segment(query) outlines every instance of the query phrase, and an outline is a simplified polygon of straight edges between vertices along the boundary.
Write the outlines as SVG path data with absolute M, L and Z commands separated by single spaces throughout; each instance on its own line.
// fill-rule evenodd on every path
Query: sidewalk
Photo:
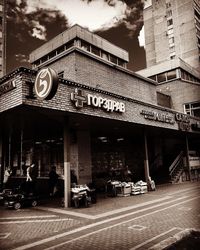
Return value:
M 134 207 L 151 203 L 151 201 L 155 202 L 157 200 L 158 202 L 167 199 L 172 195 L 174 195 L 182 191 L 189 190 L 195 188 L 199 186 L 200 188 L 200 182 L 187 182 L 180 184 L 168 184 L 160 185 L 156 187 L 156 191 L 151 191 L 144 194 L 137 195 L 133 195 L 126 197 L 111 197 L 107 196 L 106 198 L 104 194 L 97 194 L 97 200 L 96 204 L 92 204 L 88 207 L 83 207 L 77 208 L 73 207 L 67 208 L 62 207 L 62 203 L 61 198 L 54 198 L 43 201 L 39 204 L 38 208 L 46 209 L 46 210 L 50 211 L 53 209 L 58 209 L 56 211 L 63 213 L 64 211 L 69 214 L 77 213 L 77 216 L 79 213 L 91 216 L 97 218 L 110 213 L 115 214 L 131 209 Z

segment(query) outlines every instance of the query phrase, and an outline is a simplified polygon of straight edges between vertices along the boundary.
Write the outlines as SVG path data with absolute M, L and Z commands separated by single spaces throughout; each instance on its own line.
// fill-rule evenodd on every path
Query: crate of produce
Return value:
M 130 196 L 131 192 L 131 185 L 125 182 L 121 183 L 116 186 L 117 193 L 117 196 L 124 196 L 122 197 L 126 196 Z

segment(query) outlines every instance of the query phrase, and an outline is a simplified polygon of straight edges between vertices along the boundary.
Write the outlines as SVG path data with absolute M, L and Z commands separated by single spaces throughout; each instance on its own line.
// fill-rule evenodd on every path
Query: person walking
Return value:
M 35 164 L 32 164 L 31 166 L 27 168 L 27 180 L 26 178 L 27 186 L 27 193 L 32 193 L 33 195 L 36 191 L 35 187 L 36 185 L 36 181 L 38 174 L 38 170 Z
M 3 188 L 4 190 L 7 186 L 7 185 L 9 178 L 12 173 L 12 171 L 10 167 L 7 167 L 5 170 L 4 174 L 3 183 Z
M 55 195 L 57 186 L 58 180 L 59 175 L 56 173 L 56 168 L 54 165 L 49 173 L 49 194 L 50 196 L 54 196 Z

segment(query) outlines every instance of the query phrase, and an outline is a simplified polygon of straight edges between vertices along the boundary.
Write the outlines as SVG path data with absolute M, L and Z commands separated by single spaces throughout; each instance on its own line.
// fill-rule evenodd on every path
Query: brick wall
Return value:
M 167 83 L 158 85 L 157 88 L 157 89 L 163 93 L 171 96 L 172 109 L 174 109 L 180 112 L 184 112 L 183 105 L 185 103 L 200 101 L 200 85 L 180 80 L 176 80 Z
M 2 104 L 1 111 L 4 111 L 15 106 L 22 104 L 23 99 L 23 104 L 38 107 L 68 112 L 71 112 L 79 114 L 83 114 L 96 117 L 102 117 L 110 119 L 125 121 L 137 124 L 149 125 L 152 126 L 166 128 L 177 130 L 178 126 L 176 122 L 173 124 L 146 119 L 141 113 L 142 110 L 151 111 L 165 115 L 175 116 L 175 111 L 146 103 L 142 101 L 136 101 L 133 99 L 127 98 L 120 96 L 114 95 L 110 92 L 102 91 L 80 84 L 71 82 L 64 80 L 60 80 L 60 81 L 56 95 L 50 100 L 40 100 L 36 98 L 30 98 L 26 97 L 31 94 L 30 93 L 33 86 L 32 82 L 34 81 L 34 77 L 32 73 L 23 71 L 18 74 L 14 77 L 18 80 L 17 86 L 15 89 L 1 96 L 0 101 Z M 83 90 L 87 94 L 91 94 L 116 101 L 122 102 L 125 104 L 126 110 L 124 113 L 112 112 L 108 112 L 100 108 L 96 108 L 85 104 L 83 108 L 77 109 L 74 104 L 70 99 L 71 92 L 74 92 L 75 88 L 79 88 Z M 191 96 L 195 94 L 198 99 L 199 93 L 196 89 L 190 89 L 184 88 L 186 83 L 180 82 L 184 85 L 179 85 L 177 81 L 171 85 L 171 91 L 174 96 L 172 99 L 173 105 L 177 107 L 182 105 L 183 101 L 191 100 Z
M 15 81 L 16 87 L 13 89 L 7 92 L 2 94 L 0 97 L 0 113 L 4 111 L 15 107 L 21 104 L 22 104 L 22 85 L 21 74 L 17 74 L 12 76 L 11 77 L 3 82 L 3 84 L 5 84 L 11 81 Z
M 133 74 L 122 71 L 118 69 L 110 63 L 106 64 L 96 60 L 93 58 L 79 52 L 73 52 L 64 57 L 59 60 L 52 63 L 49 66 L 56 70 L 58 72 L 64 71 L 64 78 L 78 82 L 96 88 L 108 91 L 128 97 L 147 102 L 154 104 L 156 104 L 156 98 L 155 85 L 138 77 Z

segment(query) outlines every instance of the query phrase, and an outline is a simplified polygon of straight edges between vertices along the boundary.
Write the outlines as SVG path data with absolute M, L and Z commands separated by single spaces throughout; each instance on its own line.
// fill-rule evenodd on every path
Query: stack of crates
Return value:
M 148 189 L 147 188 L 147 183 L 142 181 L 143 180 L 139 181 L 134 185 L 140 187 L 141 191 L 140 190 L 141 194 L 147 193 Z
M 131 194 L 134 195 L 141 194 L 141 187 L 139 186 L 137 186 L 133 183 L 131 183 Z
M 117 196 L 124 196 L 122 197 L 130 196 L 131 192 L 131 185 L 129 183 L 123 182 L 121 184 L 120 182 L 117 186 L 116 184 Z

